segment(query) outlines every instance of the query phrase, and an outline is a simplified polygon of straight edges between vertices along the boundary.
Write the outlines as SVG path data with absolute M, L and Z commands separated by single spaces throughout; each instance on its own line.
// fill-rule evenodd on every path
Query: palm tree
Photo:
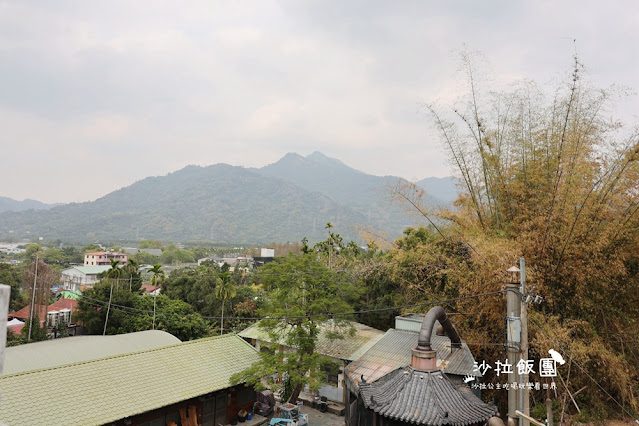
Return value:
M 153 274 L 151 277 L 151 285 L 157 286 L 158 282 L 161 283 L 164 281 L 166 275 L 164 271 L 160 269 L 162 265 L 160 264 L 156 264 L 148 271 Z M 157 291 L 154 290 L 153 294 L 154 300 L 153 318 L 152 329 L 155 330 L 155 319 L 156 303 Z
M 235 297 L 237 291 L 235 287 L 228 280 L 224 281 L 220 278 L 217 278 L 216 283 L 215 297 L 222 300 L 222 304 L 221 327 L 221 334 L 223 334 L 224 308 L 225 300 L 231 298 Z
M 125 271 L 129 274 L 130 280 L 130 292 L 132 288 L 132 283 L 135 279 L 137 285 L 140 278 L 139 270 L 139 266 L 137 262 L 132 258 L 128 259 L 128 264 L 124 267 Z
M 155 264 L 149 271 L 149 273 L 153 274 L 150 281 L 151 285 L 155 286 L 159 283 L 165 282 L 164 281 L 166 276 L 165 272 L 161 269 L 162 265 L 160 264 Z
M 107 272 L 108 276 L 118 278 L 121 272 L 118 266 L 120 262 L 120 260 L 110 259 L 111 265 L 111 270 L 110 268 Z
M 118 260 L 110 259 L 111 265 L 111 269 L 108 270 L 106 275 L 110 278 L 115 278 L 117 284 L 119 284 L 119 278 L 121 274 L 121 269 L 117 266 L 120 262 L 120 260 Z
M 331 222 L 328 222 L 325 227 L 325 229 L 327 229 L 329 236 L 328 240 L 327 241 L 328 245 L 329 253 L 328 252 L 329 257 L 328 266 L 330 270 L 331 268 L 331 260 L 332 252 L 333 240 L 333 236 L 331 232 L 331 229 L 333 226 Z

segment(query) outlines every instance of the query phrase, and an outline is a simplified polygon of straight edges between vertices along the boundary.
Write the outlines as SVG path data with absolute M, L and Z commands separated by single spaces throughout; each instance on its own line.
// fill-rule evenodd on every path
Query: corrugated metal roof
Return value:
M 347 328 L 343 328 L 343 338 L 330 338 L 330 332 L 341 331 L 333 328 L 329 322 L 322 324 L 320 335 L 318 339 L 315 351 L 323 355 L 339 359 L 351 361 L 357 359 L 384 336 L 384 332 L 356 322 L 348 322 L 355 328 L 355 333 L 351 336 L 348 332 Z M 273 342 L 266 330 L 259 328 L 259 323 L 256 323 L 239 333 L 240 336 L 249 339 L 255 339 L 267 342 L 285 344 L 283 338 L 278 342 Z
M 442 425 L 467 425 L 483 422 L 498 413 L 497 409 L 494 405 L 485 403 L 473 395 L 467 387 L 453 385 L 449 378 L 439 370 L 430 372 L 416 370 L 410 367 L 406 367 L 391 373 L 378 382 L 370 383 L 360 383 L 360 392 L 365 406 L 385 417 L 412 424 L 437 426 Z
M 66 269 L 62 271 L 62 274 L 65 274 L 65 272 L 70 270 L 75 269 L 86 275 L 98 274 L 106 271 L 112 268 L 111 267 L 110 265 L 95 265 L 93 266 L 76 266 L 69 268 Z
M 235 334 L 197 340 L 163 347 L 45 369 L 0 376 L 0 388 L 2 392 L 2 403 L 0 407 L 0 421 L 13 426 L 28 425 L 76 425 L 81 426 L 100 425 L 160 408 L 229 387 L 230 376 L 247 368 L 259 359 L 257 351 Z
M 356 388 L 363 374 L 366 381 L 371 382 L 375 381 L 394 370 L 410 365 L 411 361 L 411 350 L 417 345 L 418 333 L 400 330 L 390 329 L 380 340 L 358 359 L 347 366 L 346 371 L 348 379 Z M 479 373 L 474 371 L 474 359 L 467 345 L 462 340 L 462 348 L 451 351 L 450 340 L 447 336 L 438 336 L 433 332 L 431 339 L 431 345 L 437 353 L 437 366 L 446 373 L 463 376 L 470 375 L 478 377 Z
M 75 336 L 20 345 L 6 348 L 3 372 L 9 374 L 51 367 L 137 351 L 172 345 L 181 342 L 178 338 L 166 332 L 158 330 L 148 330 L 139 332 L 109 336 L 88 335 L 84 336 Z

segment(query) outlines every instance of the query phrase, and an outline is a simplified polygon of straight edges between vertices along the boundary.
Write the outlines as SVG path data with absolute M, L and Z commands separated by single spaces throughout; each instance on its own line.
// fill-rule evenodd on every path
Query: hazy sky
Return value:
M 574 51 L 572 37 L 592 79 L 605 86 L 616 83 L 639 89 L 639 8 L 636 1 L 370 1 L 157 1 L 0 1 L 0 196 L 49 202 L 90 201 L 150 175 L 163 175 L 191 164 L 207 165 L 221 162 L 255 168 L 274 162 L 289 151 L 305 155 L 317 150 L 368 173 L 418 178 L 450 175 L 446 158 L 419 106 L 421 102 L 451 99 L 457 89 L 455 52 L 465 43 L 486 55 L 497 83 L 525 77 L 544 83 L 569 73 Z M 626 115 L 639 114 L 637 97 L 625 102 Z

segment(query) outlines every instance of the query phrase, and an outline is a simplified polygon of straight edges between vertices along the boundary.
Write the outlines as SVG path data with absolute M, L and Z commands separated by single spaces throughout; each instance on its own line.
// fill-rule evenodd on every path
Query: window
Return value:
M 326 375 L 326 382 L 333 386 L 339 386 L 338 381 L 338 377 L 340 370 L 339 365 L 333 362 L 328 362 L 322 366 L 322 370 Z

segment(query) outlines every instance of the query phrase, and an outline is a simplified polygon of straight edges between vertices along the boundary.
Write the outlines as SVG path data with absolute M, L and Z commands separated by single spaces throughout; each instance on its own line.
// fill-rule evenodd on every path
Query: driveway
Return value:
M 323 413 L 318 410 L 312 408 L 308 406 L 304 406 L 301 408 L 301 412 L 309 415 L 309 426 L 344 426 L 344 417 L 328 413 Z

